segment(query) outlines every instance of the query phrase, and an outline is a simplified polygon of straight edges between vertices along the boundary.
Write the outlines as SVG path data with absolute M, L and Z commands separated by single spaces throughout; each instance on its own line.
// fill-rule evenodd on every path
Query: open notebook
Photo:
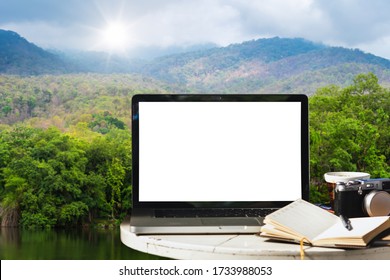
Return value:
M 390 228 L 390 216 L 351 218 L 352 230 L 347 229 L 339 217 L 308 202 L 301 199 L 299 199 L 284 207 L 265 217 L 264 221 L 265 225 L 261 228 L 260 236 L 299 243 L 302 240 L 314 246 L 349 248 L 354 248 L 365 247 L 376 237 Z

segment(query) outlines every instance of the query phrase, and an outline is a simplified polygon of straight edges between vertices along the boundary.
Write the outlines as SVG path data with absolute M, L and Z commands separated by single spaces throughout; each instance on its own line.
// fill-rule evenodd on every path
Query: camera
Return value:
M 357 180 L 346 182 L 337 182 L 334 191 L 335 200 L 334 201 L 334 209 L 336 215 L 342 215 L 349 218 L 357 217 L 376 216 L 386 216 L 390 215 L 390 179 L 386 178 L 378 178 L 380 179 Z

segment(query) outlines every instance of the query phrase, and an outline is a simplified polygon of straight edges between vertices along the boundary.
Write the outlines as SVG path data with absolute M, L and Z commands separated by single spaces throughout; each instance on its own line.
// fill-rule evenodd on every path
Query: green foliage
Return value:
M 131 109 L 131 98 L 134 94 L 178 92 L 174 87 L 154 80 L 136 75 L 122 75 L 78 74 L 73 75 L 20 77 L 0 75 L 0 123 L 12 125 L 22 122 L 26 122 L 32 126 L 47 128 L 54 125 L 64 131 L 80 122 L 94 123 L 99 127 L 102 121 L 106 121 L 108 126 L 122 128 L 129 125 L 129 113 Z M 115 112 L 115 116 L 109 115 L 105 112 Z M 108 127 L 105 133 L 111 129 Z
M 104 134 L 108 133 L 111 129 L 111 128 L 115 127 L 119 129 L 125 129 L 125 125 L 124 122 L 114 117 L 113 117 L 111 113 L 107 111 L 103 112 L 105 113 L 95 114 L 92 115 L 93 119 L 88 125 L 88 127 L 92 129 L 93 131 L 98 132 L 102 134 Z
M 65 76 L 20 77 L 0 76 L 0 181 L 0 218 L 3 224 L 19 224 L 23 226 L 51 227 L 77 225 L 93 222 L 97 219 L 120 219 L 130 210 L 132 193 L 131 178 L 132 162 L 130 124 L 131 96 L 136 93 L 146 93 L 155 92 L 156 84 L 142 78 L 124 75 L 69 75 Z M 323 174 L 330 171 L 366 171 L 374 177 L 390 177 L 390 92 L 379 84 L 378 77 L 370 73 L 351 77 L 352 84 L 343 88 L 333 85 L 320 88 L 310 99 L 310 152 L 311 198 L 313 202 L 326 202 L 328 195 L 324 183 Z M 169 88 L 161 88 L 157 92 L 169 92 Z
M 101 217 L 115 219 L 126 213 L 130 207 L 130 202 L 122 203 L 122 199 L 128 199 L 130 195 L 124 193 L 131 191 L 131 170 L 130 135 L 128 131 L 121 130 L 120 132 L 112 131 L 105 136 L 97 137 L 90 142 L 73 137 L 61 132 L 56 128 L 42 129 L 17 126 L 9 130 L 2 130 L 0 136 L 0 151 L 4 156 L 0 168 L 0 208 L 13 209 L 20 213 L 20 225 L 27 227 L 46 227 L 75 225 L 88 222 L 92 222 L 95 217 Z
M 324 196 L 318 193 L 324 186 L 323 174 L 332 171 L 358 171 L 370 173 L 372 178 L 385 177 L 390 177 L 390 151 L 389 147 L 390 139 L 390 91 L 379 86 L 377 77 L 371 73 L 357 75 L 350 86 L 343 88 L 329 86 L 318 90 L 316 94 L 310 98 L 310 162 L 313 194 L 318 191 L 314 196 L 314 200 L 323 200 Z
M 76 224 L 79 222 L 80 218 L 84 216 L 87 212 L 88 211 L 88 207 L 84 202 L 80 201 L 76 201 L 65 205 L 61 208 L 59 215 L 59 219 L 62 224 Z

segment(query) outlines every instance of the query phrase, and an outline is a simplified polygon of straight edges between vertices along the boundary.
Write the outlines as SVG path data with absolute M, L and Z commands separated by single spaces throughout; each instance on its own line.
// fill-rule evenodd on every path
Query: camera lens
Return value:
M 388 216 L 390 213 L 390 195 L 388 192 L 382 191 L 371 191 L 370 193 L 366 195 L 363 202 L 364 208 L 367 214 L 372 217 L 375 216 Z

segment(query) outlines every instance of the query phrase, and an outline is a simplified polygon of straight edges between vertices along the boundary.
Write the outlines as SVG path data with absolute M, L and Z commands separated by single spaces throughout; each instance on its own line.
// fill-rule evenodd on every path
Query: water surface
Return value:
M 142 260 L 153 259 L 161 259 L 160 257 L 143 253 L 132 249 L 124 245 L 120 240 L 119 228 L 115 229 L 87 228 L 63 229 L 51 229 L 33 230 L 13 228 L 0 228 L 0 259 L 5 260 L 121 260 L 138 259 Z

